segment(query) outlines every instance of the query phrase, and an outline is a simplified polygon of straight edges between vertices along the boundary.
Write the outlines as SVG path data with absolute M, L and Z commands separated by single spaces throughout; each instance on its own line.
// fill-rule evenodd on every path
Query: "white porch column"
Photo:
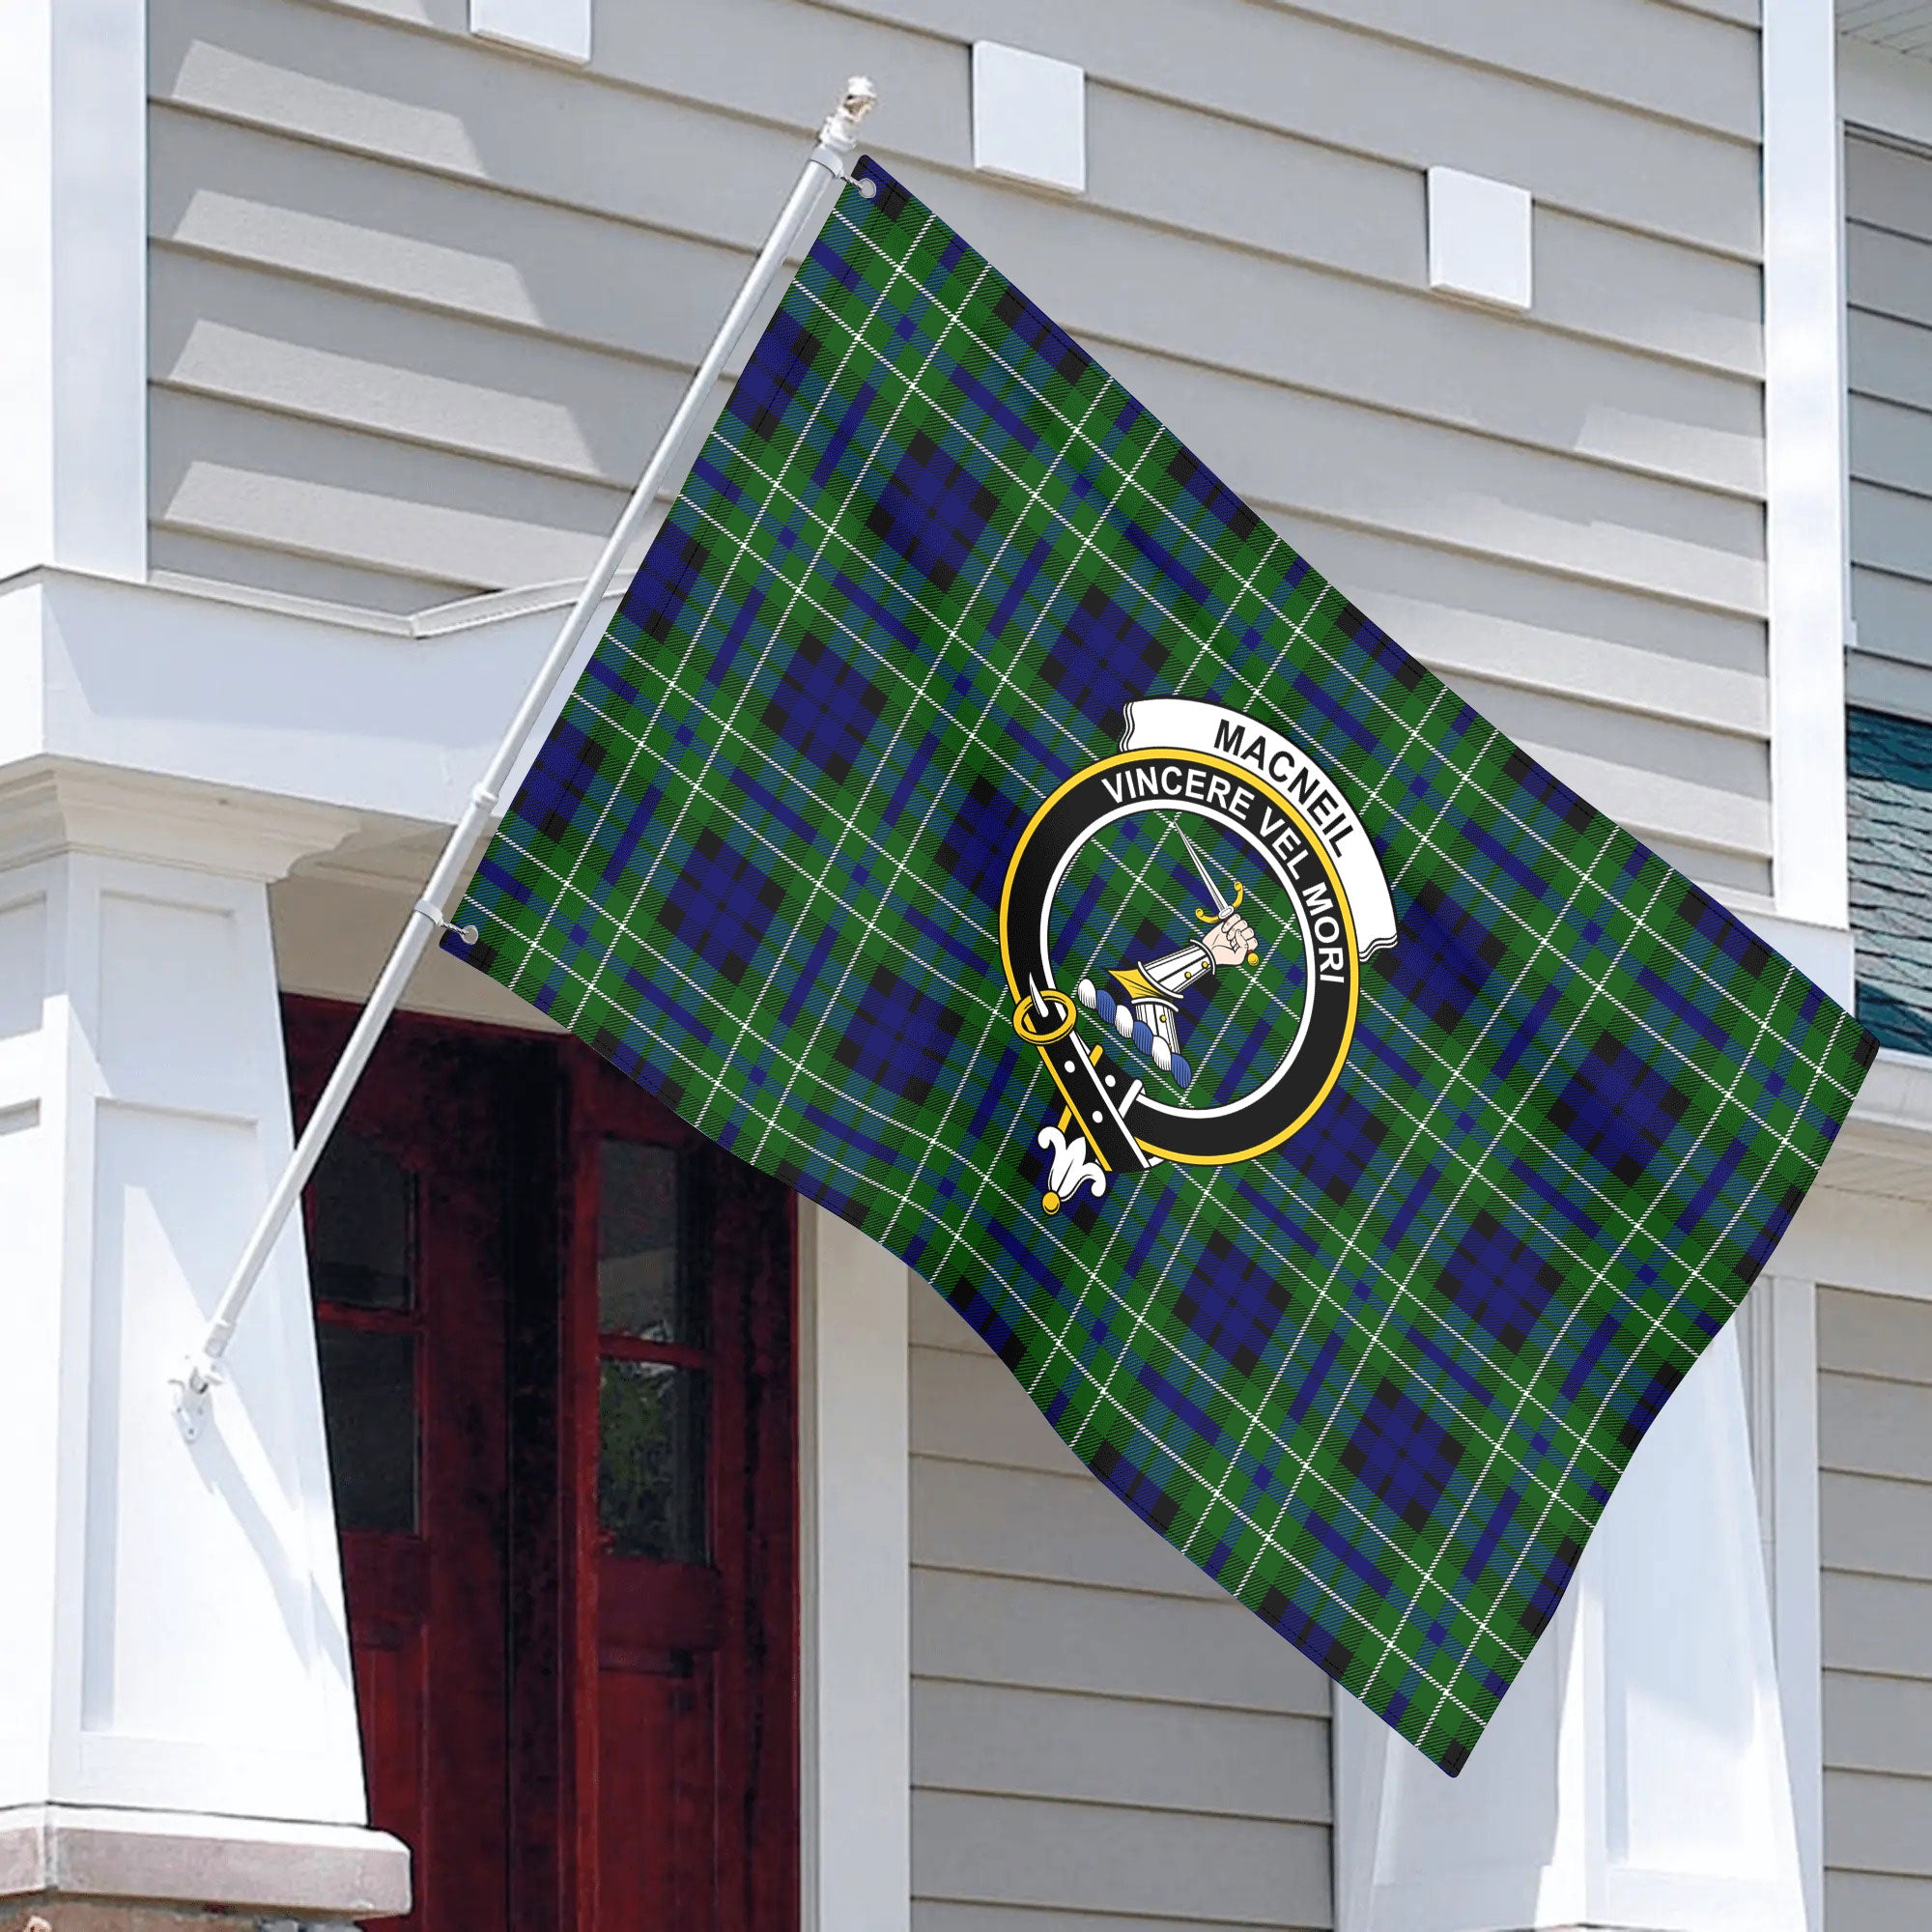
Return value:
M 1673 1396 L 1634 1455 L 1559 1609 L 1459 1779 L 1448 1779 L 1348 1697 L 1337 1699 L 1338 1927 L 1345 1932 L 1524 1932 L 1525 1928 L 1616 1927 L 1634 1932 L 1804 1932 L 1805 1921 L 1735 1332 L 1727 1327 Z
M 1824 1929 L 1823 1687 L 1817 1316 L 1816 1282 L 1780 1271 L 1761 1278 L 1740 1311 L 1737 1328 L 1744 1373 L 1759 1517 L 1799 1852 L 1809 1925 L 1817 1932 Z
M 0 1543 L 8 1556 L 0 1637 L 0 1909 L 86 1898 L 89 1928 L 158 1925 L 226 1903 L 323 1922 L 396 1908 L 407 1899 L 408 1853 L 368 1830 L 303 1255 L 298 1232 L 283 1241 L 242 1329 L 209 1429 L 191 1448 L 175 1429 L 166 1380 L 198 1335 L 270 1179 L 290 1150 L 290 1117 L 265 887 L 299 855 L 338 843 L 352 821 L 332 810 L 42 760 L 0 777 L 0 1354 L 9 1381 L 0 1409 Z
M 910 1922 L 909 1270 L 881 1247 L 829 1212 L 800 1202 L 801 1389 L 803 1924 L 806 1932 L 907 1932 Z

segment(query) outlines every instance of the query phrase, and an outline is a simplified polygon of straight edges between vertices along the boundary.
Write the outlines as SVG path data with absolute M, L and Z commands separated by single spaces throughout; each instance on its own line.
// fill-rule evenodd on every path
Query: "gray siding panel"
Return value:
M 1854 308 L 1848 313 L 1848 360 L 1854 402 L 1862 395 L 1889 401 L 1921 411 L 1932 411 L 1932 349 L 1926 327 Z
M 919 1911 L 920 1932 L 1153 1932 L 1145 1917 L 1009 1905 L 929 1900 L 922 1902 Z M 1190 1917 L 1186 1921 L 1187 1932 L 1248 1932 L 1248 1928 Z
M 1142 1525 L 1074 1460 L 1008 1372 L 933 1292 L 916 1285 L 911 1308 L 914 1880 L 920 1932 L 976 1924 L 1024 1932 L 1037 1913 L 1104 1924 L 1108 1914 L 1132 1914 L 1137 1926 L 1170 1921 L 1312 1927 L 1328 1925 L 1329 1690 L 1324 1677 Z
M 1826 1831 L 1835 1860 L 1852 1868 L 1932 1881 L 1932 1832 L 1928 1832 L 1925 1781 L 1828 1770 L 1825 1784 Z
M 1932 240 L 1866 225 L 1855 210 L 1848 233 L 1847 266 L 1853 299 L 1860 311 L 1923 327 L 1932 311 Z
M 682 384 L 676 372 L 573 344 L 368 300 L 356 295 L 161 251 L 152 265 L 150 312 L 153 368 L 172 391 L 184 390 L 563 476 L 619 486 L 640 470 L 651 447 L 648 424 L 668 418 Z M 611 396 L 622 400 L 614 412 L 600 409 Z
M 1845 149 L 1853 608 L 1860 644 L 1849 665 L 1849 685 L 1853 697 L 1932 719 L 1932 156 L 1853 134 Z
M 202 536 L 181 528 L 156 527 L 149 534 L 149 571 L 157 581 L 201 580 L 302 598 L 358 612 L 377 611 L 405 616 L 473 595 L 477 586 L 457 582 L 440 582 L 413 572 L 402 575 L 360 569 L 331 559 L 298 556 L 282 550 L 253 548 L 244 543 Z
M 1758 129 L 1758 101 L 1749 64 L 1755 39 L 1690 13 L 1665 16 L 1648 0 L 1580 0 L 1556 13 L 1535 0 L 1491 0 L 1483 8 L 1444 11 L 1435 0 L 1296 0 L 1293 8 L 1266 0 L 1273 11 L 1321 20 L 1326 25 L 1413 48 L 1451 54 L 1462 62 L 1520 80 L 1545 81 L 1558 88 L 1749 139 Z M 1024 38 L 1030 31 L 1046 50 L 1144 80 L 1173 52 L 1169 30 L 1156 8 L 1103 0 L 1060 5 L 1050 26 L 1018 0 L 968 8 L 960 0 L 928 0 L 915 9 L 897 9 L 955 32 L 978 20 L 981 34 Z M 1126 32 L 1103 38 L 1102 20 L 1126 22 Z
M 1853 1376 L 1876 1377 L 1932 1385 L 1932 1321 L 1900 1320 L 1902 1312 L 1894 1298 L 1826 1288 L 1820 1292 L 1818 1345 L 1820 1368 Z
M 1009 0 L 744 0 L 696 13 L 688 0 L 601 0 L 587 74 L 470 39 L 465 0 L 152 0 L 153 550 L 158 566 L 404 609 L 582 568 L 783 192 L 830 75 L 870 66 L 890 88 L 875 125 L 882 154 L 1069 325 L 1375 616 L 1460 682 L 1570 781 L 1703 877 L 1755 895 L 1768 889 L 1754 8 L 1746 1 L 1584 0 L 1556 13 L 1522 0 L 1470 13 L 1419 0 L 1296 6 L 1195 0 L 1182 34 L 1164 0 L 1071 0 L 1049 11 Z M 1074 202 L 1011 189 L 970 171 L 968 40 L 1002 34 L 1089 68 L 1090 194 Z M 1537 310 L 1512 320 L 1428 297 L 1422 166 L 1445 160 L 1521 183 L 1537 192 Z
M 1770 854 L 1770 822 L 1763 792 L 1767 778 L 1767 753 L 1762 744 L 1682 726 L 1671 721 L 1581 707 L 1548 694 L 1513 689 L 1479 676 L 1450 678 L 1484 715 L 1591 800 L 1646 838 L 1700 842 L 1735 853 Z
M 1752 68 L 1756 38 L 1690 14 L 1663 14 L 1648 0 L 1575 0 L 1559 12 L 1536 0 L 1492 0 L 1484 7 L 1444 11 L 1435 0 L 1295 0 L 1298 8 L 1340 23 L 1450 52 L 1466 61 L 1747 139 L 1756 138 L 1760 104 Z
M 1512 319 L 1435 299 L 1417 288 L 1403 292 L 1177 233 L 1105 219 L 1073 202 L 1015 196 L 983 183 L 961 181 L 944 189 L 949 215 L 996 249 L 1001 267 L 1107 359 L 1110 346 L 1138 349 L 1534 447 L 1747 497 L 1762 492 L 1761 412 L 1756 383 L 1546 330 L 1526 335 Z
M 472 585 L 498 586 L 551 582 L 586 573 L 628 494 L 374 436 L 168 390 L 156 390 L 151 408 L 151 490 L 163 526 L 397 574 L 413 572 Z
M 1339 581 L 1376 583 L 1377 615 L 1398 636 L 1452 677 L 1460 672 L 1526 689 L 1564 693 L 1606 706 L 1700 725 L 1762 743 L 1768 721 L 1761 625 L 1737 614 L 1662 603 L 1616 586 L 1589 585 L 1489 558 L 1465 555 L 1305 515 L 1306 539 Z
M 1828 1670 L 1845 1669 L 1918 1680 L 1932 1680 L 1932 1587 L 1882 1576 L 1829 1571 L 1824 1577 L 1825 1658 Z
M 1750 258 L 1758 248 L 1755 139 L 1742 128 L 1708 129 L 1658 120 L 1653 114 L 1466 60 L 1446 47 L 1476 10 L 1431 8 L 1424 42 L 1400 42 L 1301 12 L 1234 0 L 1191 0 L 1183 35 L 1162 0 L 1080 0 L 1042 10 L 1027 0 L 854 0 L 847 12 L 916 21 L 947 39 L 1003 38 L 1079 61 L 1100 79 L 1169 100 L 1420 167 L 1443 161 L 1520 184 L 1557 208 Z M 1563 9 L 1567 43 L 1578 75 L 1602 69 L 1604 7 Z M 1756 35 L 1726 34 L 1719 62 L 1722 88 L 1756 90 Z M 1634 54 L 1661 47 L 1690 15 L 1646 4 Z
M 1070 1800 L 1173 1812 L 1326 1825 L 1332 1813 L 1323 1720 L 1169 1706 L 1153 1710 L 1138 1702 L 923 1680 L 914 1696 L 915 1782 L 927 1789 Z
M 1848 216 L 1866 226 L 1932 242 L 1932 204 L 1925 198 L 1923 156 L 1911 148 L 1877 138 L 1856 135 L 1847 143 L 1844 164 L 1845 194 Z
M 1187 428 L 1186 440 L 1212 464 L 1244 474 L 1244 491 L 1259 507 L 1338 521 L 1515 563 L 1529 564 L 1702 607 L 1762 614 L 1764 595 L 1760 503 L 1649 475 L 1587 467 L 1551 452 L 1222 372 L 1216 375 L 1132 348 L 1116 348 L 1101 359 L 1154 411 Z
M 1673 5 L 1683 10 L 1738 24 L 1756 26 L 1762 17 L 1760 0 L 1665 0 L 1665 4 Z
M 695 363 L 751 260 L 750 242 L 693 239 L 667 228 L 489 190 L 460 179 L 396 167 L 379 157 L 325 148 L 261 128 L 157 106 L 151 113 L 151 158 L 158 176 L 152 212 L 156 276 L 163 260 L 176 254 L 256 267 L 300 292 L 325 284 L 361 296 L 385 315 L 400 309 L 496 324 L 529 340 L 550 338 L 661 359 L 685 368 Z
M 1253 253 L 1299 261 L 1369 282 L 1410 291 L 1427 286 L 1423 179 L 1416 165 L 1302 138 L 1299 131 L 1190 111 L 1179 131 L 1175 102 L 1094 80 L 1088 92 L 1090 205 L 1152 225 L 1213 238 Z M 1662 238 L 1592 220 L 1545 204 L 1537 210 L 1537 315 L 1540 323 L 1580 338 L 1615 343 L 1668 358 L 1750 377 L 1762 372 L 1758 277 L 1752 265 Z
M 1924 1884 L 1915 1879 L 1828 1870 L 1825 1889 L 1827 1932 L 1924 1932 L 1926 1904 Z
M 1831 1373 L 1822 1380 L 1820 1395 L 1820 1430 L 1829 1433 L 1832 1445 L 1830 1467 L 1839 1473 L 1872 1475 L 1932 1486 L 1932 1399 L 1923 1383 L 1870 1379 Z
M 1138 1520 L 1067 1457 L 1064 1447 L 1055 1473 L 1048 1475 L 1005 1468 L 916 1459 L 913 1476 L 913 1559 L 933 1568 L 1127 1590 L 1152 1595 L 1218 1602 L 1222 1594 L 1199 1570 L 1162 1541 L 1137 1529 Z
M 1833 1698 L 1827 1713 L 1826 1747 L 1829 1760 L 1839 1769 L 1932 1780 L 1932 1683 L 1904 1683 L 1899 1680 L 1839 1673 L 1834 1682 Z
M 912 1644 L 915 1675 L 1130 1698 L 1151 1702 L 1280 1713 L 1325 1719 L 1330 1708 L 1330 1682 L 1249 1613 L 1232 1603 L 1207 1605 L 1142 1592 L 1033 1581 L 920 1567 L 914 1572 Z
M 1059 1436 L 1000 1363 L 962 1323 L 957 1331 L 965 1347 L 953 1349 L 917 1332 L 910 1372 L 915 1454 L 986 1466 L 1067 1475 L 1067 1453 Z M 958 1319 L 935 1296 L 937 1307 L 951 1324 Z
M 1932 1922 L 1932 1302 L 1825 1289 L 1818 1309 L 1828 1932 L 1881 1932 Z
M 1319 1828 L 1073 1804 L 1050 1804 L 915 1789 L 913 1804 L 913 1882 L 916 1898 L 1135 1914 L 1138 1924 L 1193 1924 L 1203 1917 L 1261 1927 L 1320 1927 L 1330 1923 L 1328 1833 Z M 916 1904 L 915 1924 L 925 1926 Z
M 1821 1481 L 1823 1557 L 1827 1567 L 1872 1577 L 1894 1577 L 1932 1584 L 1932 1485 L 1827 1471 Z
M 1855 396 L 1851 399 L 1849 427 L 1853 467 L 1863 481 L 1912 493 L 1920 502 L 1932 502 L 1932 440 L 1925 411 L 1868 396 Z M 1924 345 L 1928 360 L 1932 360 L 1932 333 Z
M 1851 489 L 1851 554 L 1855 572 L 1862 565 L 1897 577 L 1921 581 L 1932 566 L 1932 498 L 1884 487 L 1854 474 Z M 1922 646 L 1932 645 L 1932 640 L 1909 639 L 1898 640 L 1917 655 L 1924 655 Z

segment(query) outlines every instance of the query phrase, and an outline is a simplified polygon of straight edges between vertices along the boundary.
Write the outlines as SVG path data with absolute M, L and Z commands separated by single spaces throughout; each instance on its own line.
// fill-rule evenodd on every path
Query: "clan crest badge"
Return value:
M 1038 807 L 1017 842 L 1002 892 L 1000 939 L 1017 1034 L 1038 1052 L 1065 1105 L 1033 1141 L 1050 1159 L 1042 1208 L 1053 1215 L 1084 1189 L 1101 1198 L 1111 1178 L 1169 1161 L 1207 1166 L 1247 1160 L 1282 1145 L 1316 1114 L 1341 1074 L 1355 1025 L 1362 959 L 1397 939 L 1392 897 L 1370 838 L 1341 786 L 1280 728 L 1211 703 L 1166 696 L 1128 703 L 1121 750 L 1074 774 Z

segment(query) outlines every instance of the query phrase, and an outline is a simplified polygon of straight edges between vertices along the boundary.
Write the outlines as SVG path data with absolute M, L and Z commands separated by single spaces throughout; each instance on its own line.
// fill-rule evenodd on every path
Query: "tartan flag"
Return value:
M 935 1285 L 1007 1364 L 1065 1441 L 1145 1521 L 1453 1776 L 1553 1612 L 1621 1471 L 1664 1401 L 1744 1296 L 1809 1186 L 1876 1051 L 1872 1038 L 1732 915 L 1519 750 L 1341 596 L 1035 304 L 874 162 L 863 160 L 770 324 L 617 613 L 485 854 L 446 946 L 564 1025 L 707 1135 L 877 1238 Z

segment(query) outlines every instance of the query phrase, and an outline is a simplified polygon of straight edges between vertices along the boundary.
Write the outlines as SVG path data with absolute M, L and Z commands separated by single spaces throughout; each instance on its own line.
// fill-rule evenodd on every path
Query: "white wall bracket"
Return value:
M 1533 303 L 1532 198 L 1524 188 L 1448 167 L 1433 166 L 1427 170 L 1427 217 L 1430 288 L 1434 291 L 1506 310 L 1527 311 Z
M 174 1394 L 174 1411 L 177 1427 L 185 1442 L 191 1445 L 199 1441 L 210 1420 L 212 1388 L 225 1378 L 219 1364 L 184 1358 L 179 1374 L 169 1382 Z
M 592 47 L 592 0 L 469 0 L 469 22 L 470 32 L 478 38 L 501 43 L 526 52 L 580 66 L 589 63 Z
M 994 42 L 977 42 L 972 52 L 972 119 L 974 166 L 980 170 L 1073 193 L 1086 191 L 1085 70 L 1079 66 Z

